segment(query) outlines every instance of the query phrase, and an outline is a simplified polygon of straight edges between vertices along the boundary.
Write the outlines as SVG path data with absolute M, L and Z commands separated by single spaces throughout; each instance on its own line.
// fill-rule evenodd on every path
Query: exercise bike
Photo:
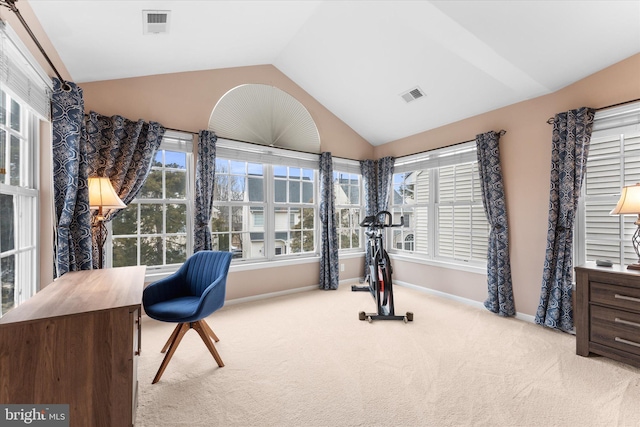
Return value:
M 392 214 L 387 211 L 381 211 L 374 215 L 365 217 L 359 225 L 368 229 L 365 231 L 371 251 L 371 256 L 365 280 L 369 284 L 365 286 L 352 286 L 352 291 L 367 291 L 371 293 L 377 305 L 377 313 L 366 313 L 362 310 L 359 314 L 359 320 L 367 320 L 371 322 L 375 320 L 402 320 L 406 323 L 413 320 L 413 312 L 407 312 L 405 316 L 396 315 L 394 309 L 392 274 L 392 268 L 389 257 L 383 245 L 383 229 L 389 227 L 403 227 L 405 218 L 401 218 L 400 224 L 392 224 Z

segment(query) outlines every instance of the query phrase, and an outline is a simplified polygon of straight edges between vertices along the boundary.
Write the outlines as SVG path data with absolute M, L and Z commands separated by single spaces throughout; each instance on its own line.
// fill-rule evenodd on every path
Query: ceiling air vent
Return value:
M 143 34 L 157 34 L 168 33 L 169 27 L 169 23 L 170 11 L 154 10 L 143 10 Z
M 425 96 L 424 92 L 418 87 L 415 88 L 410 90 L 402 94 L 401 95 L 402 98 L 408 103 L 415 100 Z

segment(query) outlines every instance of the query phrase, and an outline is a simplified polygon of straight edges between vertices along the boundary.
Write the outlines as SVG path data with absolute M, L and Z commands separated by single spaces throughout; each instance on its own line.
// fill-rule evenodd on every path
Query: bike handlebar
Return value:
M 399 224 L 392 224 L 392 214 L 388 211 L 380 211 L 375 215 L 367 216 L 358 224 L 362 227 L 382 228 L 385 227 L 404 227 L 404 216 L 401 216 Z M 381 215 L 383 217 L 381 221 L 380 219 Z

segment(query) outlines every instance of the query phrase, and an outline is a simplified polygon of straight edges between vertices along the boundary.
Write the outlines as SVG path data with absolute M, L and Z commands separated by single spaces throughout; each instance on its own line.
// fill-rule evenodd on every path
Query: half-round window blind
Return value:
M 245 84 L 234 88 L 229 91 L 218 101 L 211 114 L 208 127 L 220 138 L 242 141 L 312 153 L 320 153 L 320 140 L 318 130 L 312 117 L 303 105 L 290 95 L 273 86 L 258 84 Z

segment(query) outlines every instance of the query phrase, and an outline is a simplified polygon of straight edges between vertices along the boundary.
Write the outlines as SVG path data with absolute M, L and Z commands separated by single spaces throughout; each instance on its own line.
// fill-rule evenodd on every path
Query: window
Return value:
M 137 197 L 111 221 L 112 234 L 111 257 L 111 265 L 115 267 L 135 265 L 145 265 L 149 268 L 157 270 L 183 263 L 192 251 L 191 232 L 192 204 L 191 185 L 192 163 L 192 136 L 167 130 L 152 162 L 151 170 Z
M 39 198 L 39 119 L 49 120 L 51 80 L 41 68 L 9 25 L 0 20 L 0 67 L 3 71 L 0 75 L 0 317 L 10 309 L 24 302 L 36 292 L 39 279 L 39 242 L 37 229 L 39 222 L 38 212 Z
M 334 164 L 333 181 L 335 198 L 336 230 L 338 236 L 339 250 L 343 251 L 356 249 L 361 251 L 362 247 L 362 230 L 359 225 L 361 218 L 361 174 L 354 172 L 359 169 L 359 163 L 357 162 L 340 159 L 335 159 Z
M 636 103 L 596 112 L 581 199 L 578 209 L 576 221 L 576 242 L 575 261 L 577 265 L 587 261 L 594 261 L 598 259 L 607 259 L 619 264 L 637 263 L 637 257 L 631 243 L 631 237 L 637 227 L 634 223 L 638 217 L 631 215 L 610 215 L 609 212 L 615 207 L 620 196 L 622 187 L 640 182 L 640 103 Z
M 486 262 L 489 225 L 483 207 L 475 147 L 475 141 L 450 147 L 398 158 L 396 160 L 391 199 L 391 208 L 395 223 L 399 223 L 401 218 L 404 220 L 404 227 L 388 229 L 392 240 L 391 252 L 402 253 L 409 253 L 432 260 L 437 260 L 481 264 Z
M 38 200 L 37 179 L 38 155 L 37 121 L 26 105 L 0 89 L 0 273 L 1 295 L 0 316 L 29 298 L 36 292 L 37 270 L 33 267 L 38 264 L 37 225 L 37 214 Z
M 262 164 L 220 158 L 218 154 L 216 161 L 216 168 L 214 194 L 214 204 L 211 224 L 213 249 L 233 252 L 233 258 L 246 258 L 255 259 L 264 257 L 265 221 L 265 214 L 266 204 L 265 197 L 264 168 Z
M 317 172 L 318 155 L 309 154 L 218 139 L 217 146 L 216 171 L 213 213 L 211 224 L 213 248 L 217 250 L 231 250 L 234 254 L 234 258 L 248 260 L 269 260 L 294 256 L 317 254 L 316 228 L 317 222 Z

